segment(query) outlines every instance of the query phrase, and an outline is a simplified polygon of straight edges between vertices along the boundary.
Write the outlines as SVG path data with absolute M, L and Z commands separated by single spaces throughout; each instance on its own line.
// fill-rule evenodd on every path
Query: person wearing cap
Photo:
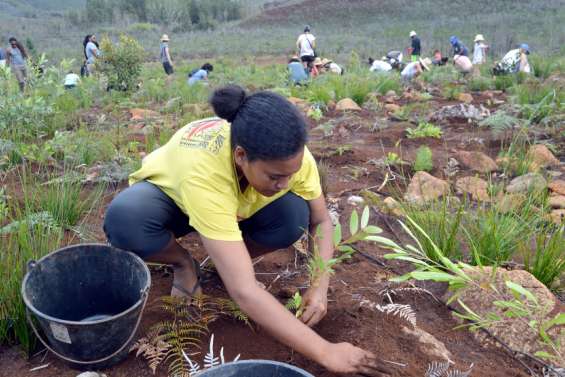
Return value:
M 468 56 L 460 55 L 455 55 L 453 59 L 453 63 L 455 67 L 456 67 L 458 71 L 464 74 L 467 74 L 471 72 L 473 68 L 473 65 L 471 61 Z
M 409 35 L 410 35 L 411 41 L 411 47 L 409 48 L 409 52 L 411 56 L 411 62 L 415 62 L 419 61 L 421 53 L 421 42 L 415 31 L 411 31 Z
M 316 47 L 316 38 L 311 32 L 310 26 L 306 25 L 304 29 L 304 33 L 299 36 L 296 42 L 296 46 L 299 52 L 299 55 L 305 67 L 312 68 L 312 63 L 314 62 L 316 55 L 315 51 Z
M 391 64 L 386 60 L 389 60 L 385 57 L 384 57 L 380 60 L 375 60 L 370 57 L 369 58 L 368 63 L 369 61 L 370 69 L 369 67 L 370 72 L 374 72 L 379 73 L 384 72 L 384 73 L 392 71 L 393 68 Z
M 530 53 L 530 47 L 526 44 L 522 44 L 516 49 L 510 50 L 495 66 L 492 72 L 496 75 L 501 75 L 522 72 L 527 73 L 531 73 L 531 68 L 527 57 Z
M 452 47 L 453 51 L 453 55 L 467 56 L 468 58 L 469 54 L 469 51 L 467 47 L 455 36 L 451 36 L 450 39 L 450 43 Z
M 420 75 L 424 70 L 428 71 L 430 70 L 429 65 L 431 64 L 431 60 L 428 58 L 420 59 L 416 62 L 408 63 L 401 73 L 401 78 L 405 81 L 410 81 Z
M 169 42 L 169 38 L 167 34 L 163 34 L 161 38 L 160 51 L 160 60 L 163 66 L 164 70 L 167 75 L 170 75 L 174 73 L 172 60 L 170 55 L 170 51 L 168 43 Z
M 301 62 L 298 56 L 294 54 L 289 61 L 288 66 L 290 77 L 291 82 L 295 85 L 305 85 L 309 78 L 308 72 Z
M 486 63 L 486 58 L 489 47 L 485 42 L 485 40 L 482 34 L 477 34 L 474 40 L 474 47 L 472 64 L 476 65 L 480 65 Z

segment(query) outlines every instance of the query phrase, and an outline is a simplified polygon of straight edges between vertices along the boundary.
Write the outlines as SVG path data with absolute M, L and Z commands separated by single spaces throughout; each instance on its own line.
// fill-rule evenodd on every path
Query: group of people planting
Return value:
M 200 265 L 178 240 L 189 233 L 197 233 L 206 252 L 213 262 L 229 294 L 249 317 L 283 343 L 334 372 L 370 375 L 387 375 L 391 366 L 372 353 L 348 343 L 336 343 L 325 340 L 311 329 L 325 317 L 328 305 L 329 271 L 322 275 L 304 293 L 301 315 L 298 319 L 256 281 L 252 258 L 287 248 L 308 232 L 325 262 L 333 258 L 334 248 L 332 240 L 333 226 L 322 190 L 316 162 L 306 145 L 308 140 L 307 124 L 302 114 L 284 97 L 266 90 L 249 95 L 239 86 L 231 85 L 214 90 L 210 103 L 217 117 L 193 122 L 179 129 L 168 142 L 145 157 L 140 169 L 130 175 L 130 186 L 119 193 L 107 208 L 103 228 L 109 242 L 117 248 L 132 251 L 146 261 L 171 265 L 174 273 L 171 295 L 189 298 L 202 292 Z M 315 38 L 308 25 L 296 42 L 297 54 L 290 59 L 288 66 L 292 81 L 299 84 L 324 73 L 344 74 L 343 68 L 328 59 L 317 56 Z M 416 32 L 411 31 L 410 62 L 404 64 L 402 51 L 392 51 L 380 60 L 369 59 L 371 71 L 388 72 L 394 69 L 400 70 L 403 79 L 410 80 L 433 65 L 444 66 L 448 60 L 435 50 L 433 59 L 422 58 L 422 43 Z M 455 66 L 463 72 L 471 72 L 472 66 L 485 63 L 488 48 L 482 35 L 477 35 L 471 63 L 468 50 L 457 37 L 450 38 Z M 26 75 L 26 49 L 14 38 L 10 38 L 10 49 L 0 55 L 11 67 L 23 91 Z M 527 44 L 511 51 L 495 67 L 496 73 L 529 72 Z M 85 76 L 95 74 L 97 59 L 103 54 L 93 34 L 84 39 L 84 63 L 81 72 Z M 162 35 L 159 57 L 167 76 L 175 73 L 168 35 Z M 187 84 L 205 83 L 214 66 L 208 63 L 190 73 Z M 65 87 L 72 88 L 81 80 L 77 74 L 70 72 L 65 79 Z

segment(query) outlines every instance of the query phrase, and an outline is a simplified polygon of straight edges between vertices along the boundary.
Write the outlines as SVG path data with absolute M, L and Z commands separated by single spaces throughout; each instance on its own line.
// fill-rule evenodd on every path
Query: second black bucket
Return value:
M 313 375 L 301 369 L 285 363 L 265 360 L 247 360 L 229 363 L 209 369 L 202 373 L 198 374 L 199 377 L 314 377 Z
M 27 309 L 34 315 L 46 339 L 33 327 L 41 342 L 52 352 L 78 369 L 99 369 L 106 368 L 120 361 L 126 356 L 139 324 L 149 291 L 151 280 L 149 271 L 145 263 L 133 253 L 117 249 L 101 244 L 81 244 L 67 247 L 56 251 L 35 262 L 30 262 L 28 271 L 22 283 L 22 296 Z M 34 322 L 30 319 L 30 325 L 35 326 Z

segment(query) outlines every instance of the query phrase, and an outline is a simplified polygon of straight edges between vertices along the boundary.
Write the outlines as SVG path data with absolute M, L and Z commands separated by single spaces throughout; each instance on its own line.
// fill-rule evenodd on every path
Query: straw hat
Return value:
M 409 36 L 412 37 L 416 36 L 417 34 L 414 30 L 410 32 Z
M 325 65 L 333 62 L 332 61 L 332 60 L 325 58 L 323 60 L 322 58 L 321 65 Z
M 323 65 L 322 61 L 320 57 L 316 57 L 313 63 L 316 67 L 317 66 Z
M 161 41 L 164 42 L 168 42 L 169 40 L 169 38 L 167 34 L 163 34 L 161 38 Z
M 420 58 L 419 61 L 421 65 L 422 65 L 424 69 L 428 71 L 430 70 L 430 66 L 432 63 L 431 59 L 429 58 L 423 58 L 425 59 Z
M 474 42 L 476 42 L 485 41 L 485 40 L 482 34 L 477 34 L 475 37 Z

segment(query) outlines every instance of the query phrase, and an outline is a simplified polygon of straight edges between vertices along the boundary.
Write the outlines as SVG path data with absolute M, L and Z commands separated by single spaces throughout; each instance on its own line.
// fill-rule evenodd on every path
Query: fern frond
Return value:
M 204 367 L 207 368 L 211 368 L 220 364 L 220 360 L 218 357 L 214 356 L 214 334 L 212 334 L 210 339 L 209 348 L 209 352 L 205 355 L 204 362 Z
M 415 327 L 416 327 L 416 315 L 410 305 L 393 304 L 383 305 L 385 306 L 377 305 L 373 306 L 376 310 L 386 314 L 396 316 L 407 321 Z
M 191 377 L 197 374 L 200 370 L 200 366 L 197 362 L 193 362 L 183 350 L 182 352 L 184 359 L 188 362 L 190 367 L 189 372 L 189 373 Z
M 432 363 L 428 365 L 428 368 L 426 372 L 425 377 L 444 377 L 445 373 L 449 370 L 450 366 L 450 362 L 432 362 Z

